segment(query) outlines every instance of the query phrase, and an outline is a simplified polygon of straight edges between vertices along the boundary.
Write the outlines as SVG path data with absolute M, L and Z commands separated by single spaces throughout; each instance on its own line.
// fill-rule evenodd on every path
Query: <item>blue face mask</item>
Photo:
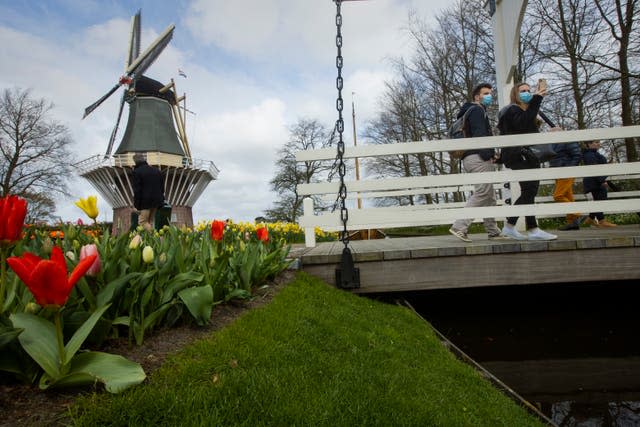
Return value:
M 519 97 L 522 102 L 526 104 L 528 104 L 531 100 L 533 96 L 530 92 L 521 92 L 520 94 L 519 92 Z
M 489 106 L 492 103 L 493 99 L 492 95 L 490 94 L 486 94 L 488 95 L 484 95 L 481 99 L 481 104 L 485 106 Z

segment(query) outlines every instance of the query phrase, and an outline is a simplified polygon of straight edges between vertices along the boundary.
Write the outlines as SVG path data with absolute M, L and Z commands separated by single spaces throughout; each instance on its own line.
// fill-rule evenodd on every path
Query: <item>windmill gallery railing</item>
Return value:
M 568 203 L 545 203 L 549 198 L 537 198 L 534 205 L 508 205 L 500 196 L 496 207 L 464 208 L 462 203 L 439 203 L 435 204 L 387 207 L 366 207 L 362 209 L 350 208 L 347 226 L 349 230 L 394 228 L 452 223 L 455 219 L 535 215 L 540 216 L 561 216 L 568 213 L 602 211 L 606 213 L 640 212 L 640 192 L 611 193 L 608 201 L 579 201 Z M 453 174 L 351 181 L 346 183 L 349 198 L 371 199 L 404 195 L 437 194 L 471 189 L 476 183 L 494 183 L 502 187 L 502 183 L 532 180 L 549 180 L 574 177 L 607 176 L 615 180 L 636 179 L 640 173 L 640 162 L 601 165 L 517 170 L 504 169 L 494 172 Z M 640 137 L 640 126 L 623 127 L 553 132 L 512 136 L 505 136 L 359 146 L 347 148 L 344 154 L 345 159 L 442 152 L 464 149 L 503 147 L 596 140 L 613 140 Z M 338 211 L 315 212 L 312 196 L 323 198 L 331 197 L 335 200 L 339 184 L 334 181 L 297 185 L 298 195 L 305 196 L 303 214 L 298 223 L 305 230 L 305 242 L 307 247 L 315 246 L 314 226 L 328 231 L 337 231 L 343 227 Z M 335 149 L 326 148 L 297 152 L 296 157 L 297 162 L 331 160 L 335 158 Z

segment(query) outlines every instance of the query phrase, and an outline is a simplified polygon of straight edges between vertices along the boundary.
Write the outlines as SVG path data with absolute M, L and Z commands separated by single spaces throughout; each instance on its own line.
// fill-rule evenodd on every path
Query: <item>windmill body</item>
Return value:
M 185 96 L 176 97 L 173 79 L 167 86 L 142 74 L 151 65 L 171 39 L 174 26 L 170 26 L 140 55 L 140 12 L 133 18 L 128 57 L 125 62 L 125 74 L 119 78 L 118 83 L 101 98 L 85 110 L 85 117 L 124 85 L 119 112 L 105 155 L 97 155 L 80 162 L 75 165 L 81 176 L 88 180 L 113 208 L 113 232 L 117 234 L 129 231 L 134 211 L 133 200 L 132 171 L 134 166 L 133 154 L 145 153 L 149 164 L 157 167 L 163 175 L 166 202 L 172 205 L 171 224 L 193 226 L 192 207 L 210 182 L 216 179 L 219 171 L 211 161 L 197 160 L 192 158 L 184 126 L 186 117 Z M 123 136 L 114 153 L 111 153 L 114 144 L 125 103 L 129 105 L 128 121 Z

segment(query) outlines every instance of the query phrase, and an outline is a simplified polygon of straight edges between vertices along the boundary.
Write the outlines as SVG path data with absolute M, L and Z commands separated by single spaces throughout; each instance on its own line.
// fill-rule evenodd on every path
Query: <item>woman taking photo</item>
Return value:
M 511 104 L 500 111 L 498 125 L 501 135 L 513 135 L 539 132 L 540 121 L 538 117 L 540 106 L 547 89 L 545 81 L 541 80 L 533 95 L 530 86 L 525 83 L 515 84 L 510 93 Z M 527 235 L 523 235 L 514 228 L 519 217 L 508 217 L 501 234 L 506 237 L 518 240 L 554 240 L 558 236 L 545 232 L 538 227 L 535 215 L 525 216 Z M 514 170 L 524 169 L 539 168 L 541 164 L 528 147 L 504 147 L 501 152 L 501 158 L 505 166 Z M 519 182 L 521 193 L 520 197 L 515 201 L 514 205 L 533 204 L 539 188 L 539 180 Z

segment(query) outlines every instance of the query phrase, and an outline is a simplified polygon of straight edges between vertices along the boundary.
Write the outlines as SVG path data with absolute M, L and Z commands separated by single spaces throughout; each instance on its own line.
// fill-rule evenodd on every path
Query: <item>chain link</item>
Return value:
M 340 203 L 340 217 L 343 224 L 343 229 L 340 233 L 340 238 L 346 249 L 349 243 L 349 236 L 347 228 L 348 216 L 348 210 L 346 206 L 347 189 L 345 184 L 346 166 L 343 158 L 345 147 L 343 136 L 344 129 L 343 110 L 344 103 L 342 96 L 343 83 L 342 70 L 343 66 L 342 47 L 342 32 L 341 34 L 342 21 L 341 6 L 342 0 L 334 0 L 336 4 L 336 27 L 337 31 L 336 40 L 337 53 L 336 60 L 337 74 L 336 83 L 336 87 L 338 91 L 338 96 L 336 100 L 336 109 L 338 113 L 338 117 L 335 127 L 338 133 L 337 154 L 337 159 L 338 172 L 340 179 L 340 183 L 338 195 Z

